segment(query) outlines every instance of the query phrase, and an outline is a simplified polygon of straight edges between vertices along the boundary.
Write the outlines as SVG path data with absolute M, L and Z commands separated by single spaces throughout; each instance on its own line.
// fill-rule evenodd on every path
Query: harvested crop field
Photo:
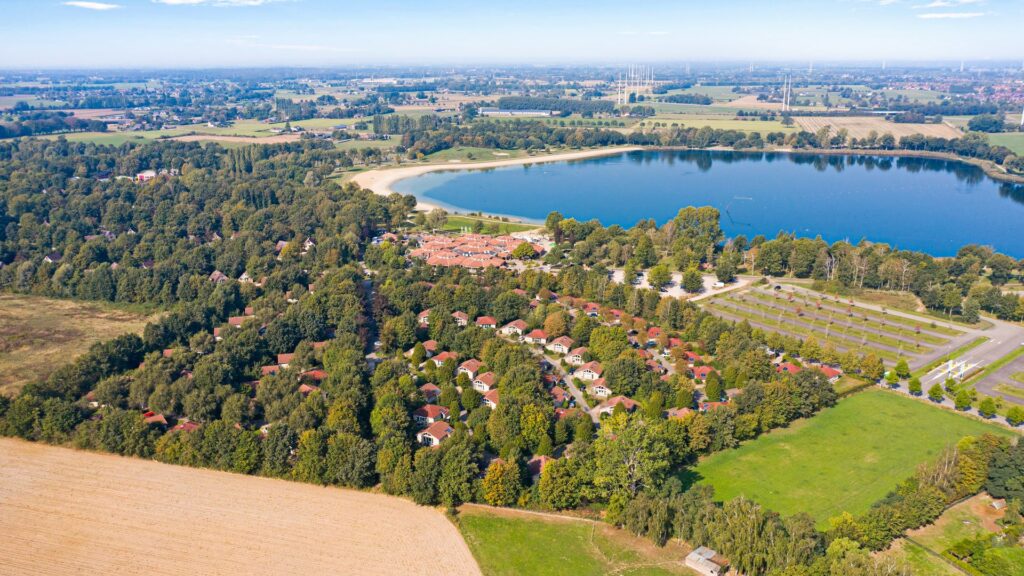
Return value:
M 850 138 L 866 138 L 874 130 L 878 136 L 888 133 L 893 135 L 897 140 L 902 137 L 917 134 L 931 137 L 954 138 L 960 137 L 962 133 L 954 127 L 944 124 L 927 124 L 897 123 L 891 122 L 879 117 L 804 117 L 794 116 L 793 119 L 800 128 L 809 132 L 815 132 L 826 126 L 831 126 L 831 134 L 836 134 L 839 130 L 845 128 Z
M 130 332 L 141 333 L 149 318 L 145 315 L 102 304 L 22 295 L 0 294 L 0 394 L 13 394 L 29 381 L 46 379 L 52 371 L 88 350 L 93 343 Z
M 211 575 L 428 574 L 476 575 L 481 572 L 455 527 L 438 511 L 388 496 L 164 464 L 0 438 L 0 573 L 9 575 L 131 574 L 164 575 L 195 574 Z

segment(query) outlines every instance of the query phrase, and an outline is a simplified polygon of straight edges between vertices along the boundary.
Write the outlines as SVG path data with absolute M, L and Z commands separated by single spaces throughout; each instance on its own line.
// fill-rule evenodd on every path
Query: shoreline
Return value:
M 397 192 L 391 188 L 398 181 L 432 172 L 480 170 L 503 167 L 593 158 L 646 149 L 640 145 L 620 147 L 592 149 L 518 158 L 471 163 L 460 162 L 456 163 L 401 166 L 390 168 L 379 168 L 355 174 L 350 181 L 365 189 L 370 190 L 376 194 L 386 196 Z M 452 207 L 447 207 L 417 198 L 416 210 L 430 211 L 439 207 L 450 211 Z M 515 217 L 521 222 L 527 222 L 521 217 Z M 506 217 L 508 215 L 492 215 Z

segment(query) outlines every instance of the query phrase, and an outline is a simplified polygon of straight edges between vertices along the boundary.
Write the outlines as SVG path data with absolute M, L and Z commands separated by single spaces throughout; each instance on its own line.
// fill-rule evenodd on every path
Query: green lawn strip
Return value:
M 994 386 L 994 390 L 1013 397 L 1024 399 L 1024 389 L 1019 387 L 1003 383 Z
M 1016 359 L 1024 355 L 1024 346 L 1018 346 L 1015 350 L 989 365 L 978 374 L 968 379 L 965 383 L 970 384 L 981 381 Z
M 812 317 L 799 315 L 795 312 L 777 308 L 773 308 L 742 301 L 733 295 L 725 298 L 743 307 L 753 306 L 765 311 L 776 317 L 781 316 L 793 321 L 809 324 L 816 329 L 820 327 L 821 331 L 837 332 L 853 339 L 859 340 L 863 339 L 869 342 L 898 349 L 905 349 L 910 350 L 907 354 L 921 354 L 928 353 L 931 349 L 924 346 L 915 346 L 915 342 L 908 342 L 892 336 L 881 335 L 854 327 L 836 324 L 829 327 L 827 320 L 817 320 Z
M 472 229 L 473 225 L 478 222 L 484 223 L 484 233 L 492 226 L 497 226 L 497 233 L 501 234 L 505 234 L 536 229 L 540 225 L 517 222 L 507 222 L 492 218 L 458 215 L 449 215 L 445 224 L 442 229 L 448 231 L 458 231 L 464 228 Z
M 723 500 L 744 495 L 785 516 L 807 511 L 823 529 L 829 518 L 844 511 L 856 514 L 866 511 L 900 482 L 914 472 L 918 465 L 935 457 L 946 447 L 963 437 L 987 432 L 1007 436 L 1014 434 L 998 426 L 935 408 L 921 401 L 879 389 L 869 389 L 842 399 L 837 405 L 813 417 L 764 435 L 737 448 L 717 453 L 702 460 L 695 470 L 702 482 L 714 486 L 717 498 Z
M 958 358 L 969 351 L 989 340 L 987 337 L 979 337 L 951 352 L 923 366 L 912 373 L 915 376 L 920 377 L 928 373 L 944 363 Z
M 926 548 L 908 540 L 904 539 L 901 545 L 900 555 L 909 566 L 914 576 L 963 576 L 962 572 L 952 566 L 944 560 L 933 555 Z
M 540 517 L 517 517 L 474 509 L 464 509 L 458 516 L 457 524 L 485 576 L 523 576 L 530 575 L 553 576 L 598 575 L 612 573 L 650 575 L 690 574 L 677 562 L 665 562 L 672 557 L 672 551 L 659 549 L 653 556 L 627 543 L 631 536 L 624 533 L 604 534 L 609 528 L 589 522 L 551 519 Z
M 845 319 L 858 318 L 866 325 L 888 332 L 926 341 L 933 344 L 943 344 L 949 340 L 932 332 L 936 331 L 931 327 L 915 321 L 893 315 L 884 315 L 855 305 L 851 307 L 855 310 L 852 317 L 847 309 L 840 308 L 825 301 L 821 302 L 822 306 L 821 311 L 816 308 L 817 300 L 803 301 L 796 299 L 792 302 L 772 295 L 762 291 L 750 291 L 749 294 L 761 300 L 786 305 L 795 305 L 803 302 L 803 306 L 812 312 L 824 313 L 831 312 Z M 921 329 L 921 333 L 894 325 L 899 324 Z M 865 315 L 870 319 L 866 321 L 862 320 Z M 961 333 L 949 330 L 956 335 Z
M 711 310 L 717 310 L 721 313 L 741 318 L 766 327 L 773 331 L 805 338 L 812 336 L 822 342 L 833 344 L 844 349 L 859 351 L 870 351 L 881 358 L 894 361 L 898 359 L 897 355 L 893 352 L 868 346 L 862 345 L 859 340 L 854 340 L 847 337 L 835 330 L 831 331 L 828 337 L 820 332 L 786 323 L 782 323 L 770 318 L 762 318 L 754 314 L 712 302 L 704 306 Z

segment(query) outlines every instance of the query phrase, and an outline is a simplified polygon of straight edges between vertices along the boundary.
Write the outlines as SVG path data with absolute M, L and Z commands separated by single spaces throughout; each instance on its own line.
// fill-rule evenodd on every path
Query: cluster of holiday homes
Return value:
M 512 253 L 524 240 L 510 235 L 500 236 L 490 236 L 479 234 L 462 234 L 458 235 L 421 235 L 413 238 L 419 245 L 409 252 L 410 257 L 422 259 L 429 265 L 449 267 L 456 266 L 474 270 L 492 267 L 502 267 L 513 258 Z M 536 255 L 543 254 L 546 249 L 539 244 L 530 243 Z
M 500 402 L 500 391 L 498 387 L 498 377 L 494 372 L 484 370 L 484 365 L 479 359 L 471 358 L 460 362 L 457 352 L 447 351 L 439 352 L 436 341 L 429 340 L 422 343 L 427 356 L 423 364 L 432 363 L 437 368 L 448 362 L 459 362 L 456 374 L 463 375 L 470 381 L 472 388 L 481 394 L 481 404 L 491 409 L 496 409 Z M 414 410 L 413 418 L 422 428 L 416 435 L 417 441 L 423 446 L 438 446 L 455 431 L 451 426 L 452 416 L 448 408 L 437 404 L 441 394 L 441 388 L 432 383 L 425 383 L 418 388 L 426 404 Z M 547 361 L 539 360 L 540 366 L 545 384 L 555 409 L 556 417 L 563 418 L 570 414 L 573 408 L 571 397 L 561 385 L 561 380 Z M 412 356 L 414 348 L 406 352 L 407 357 Z

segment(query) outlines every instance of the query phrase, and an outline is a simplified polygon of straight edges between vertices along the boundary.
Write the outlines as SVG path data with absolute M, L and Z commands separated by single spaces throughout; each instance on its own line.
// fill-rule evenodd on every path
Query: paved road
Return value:
M 549 355 L 546 351 L 540 354 L 554 367 L 555 372 L 559 374 L 565 384 L 565 387 L 574 398 L 577 408 L 588 414 L 595 423 L 600 423 L 600 419 L 599 415 L 596 411 L 592 411 L 582 391 L 572 382 L 572 378 L 561 366 L 559 358 Z

